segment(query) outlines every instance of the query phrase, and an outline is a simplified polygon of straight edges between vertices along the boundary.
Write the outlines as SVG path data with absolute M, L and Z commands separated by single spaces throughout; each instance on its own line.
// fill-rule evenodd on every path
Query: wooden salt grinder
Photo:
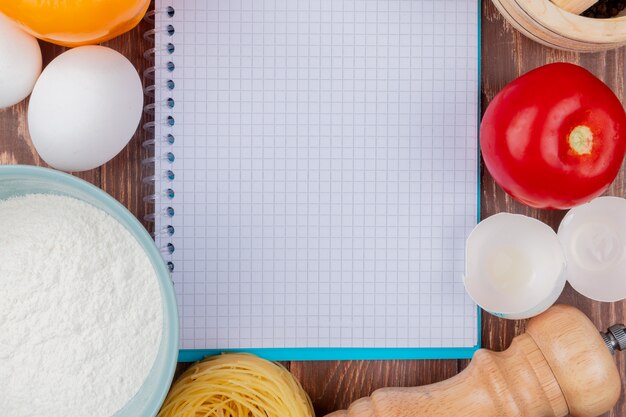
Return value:
M 562 417 L 570 414 L 574 417 L 588 417 L 597 416 L 612 409 L 621 394 L 620 377 L 612 355 L 615 349 L 626 349 L 626 333 L 623 325 L 610 326 L 608 333 L 600 333 L 586 316 L 573 306 L 557 305 L 529 321 L 526 333 L 516 337 L 507 351 L 495 352 L 484 349 L 478 350 L 467 368 L 455 377 L 432 385 L 410 388 L 385 388 L 377 390 L 370 396 L 356 401 L 346 410 L 333 413 L 326 417 L 448 417 L 452 416 L 477 417 Z

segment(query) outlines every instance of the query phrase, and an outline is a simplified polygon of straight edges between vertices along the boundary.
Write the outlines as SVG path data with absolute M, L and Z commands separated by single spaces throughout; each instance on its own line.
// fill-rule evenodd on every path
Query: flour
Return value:
M 101 210 L 75 199 L 50 195 L 29 195 L 0 202 L 0 417 L 111 417 L 131 399 L 145 380 L 155 360 L 160 342 L 163 322 L 160 290 L 154 270 L 138 243 L 122 225 Z

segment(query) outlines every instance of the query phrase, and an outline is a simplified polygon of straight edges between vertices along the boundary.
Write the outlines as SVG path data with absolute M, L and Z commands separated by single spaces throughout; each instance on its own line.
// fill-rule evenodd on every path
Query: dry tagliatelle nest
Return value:
M 232 353 L 210 357 L 191 366 L 173 385 L 157 417 L 315 417 L 310 399 L 296 379 L 283 367 L 250 354 L 240 353 Z

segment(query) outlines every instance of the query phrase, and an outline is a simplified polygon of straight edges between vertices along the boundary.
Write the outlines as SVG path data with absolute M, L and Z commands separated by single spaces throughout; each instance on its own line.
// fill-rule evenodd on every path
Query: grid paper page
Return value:
M 156 234 L 159 247 L 171 243 L 176 250 L 164 258 L 174 264 L 173 278 L 181 314 L 181 349 L 320 347 L 472 347 L 477 344 L 477 309 L 463 289 L 464 242 L 477 220 L 478 21 L 476 0 L 172 0 L 157 0 L 158 11 L 172 5 L 176 15 L 157 14 L 156 28 L 175 27 L 172 37 L 160 29 L 156 39 L 157 156 L 172 152 L 177 159 L 172 163 L 157 157 L 157 213 L 164 214 L 172 206 L 175 216 L 157 216 L 156 231 L 172 224 L 175 235 Z M 171 182 L 162 173 L 169 168 L 176 176 Z M 169 96 L 175 100 L 173 110 L 164 104 Z M 170 42 L 176 47 L 173 53 L 164 52 Z M 169 133 L 176 139 L 172 146 L 165 139 Z M 169 187 L 176 193 L 171 200 L 166 194 Z M 169 60 L 175 64 L 173 72 L 166 69 Z M 168 79 L 176 84 L 172 91 L 167 88 Z

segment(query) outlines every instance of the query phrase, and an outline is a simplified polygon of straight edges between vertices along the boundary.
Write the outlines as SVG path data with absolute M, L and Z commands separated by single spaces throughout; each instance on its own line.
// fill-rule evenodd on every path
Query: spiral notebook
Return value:
M 478 307 L 466 296 L 462 282 L 465 240 L 478 219 L 478 190 L 477 129 L 479 94 L 479 21 L 477 0 L 157 0 L 153 14 L 155 49 L 154 85 L 146 88 L 155 97 L 155 239 L 172 271 L 180 315 L 180 361 L 190 361 L 223 350 L 247 350 L 275 360 L 433 358 L 470 357 L 479 344 Z

